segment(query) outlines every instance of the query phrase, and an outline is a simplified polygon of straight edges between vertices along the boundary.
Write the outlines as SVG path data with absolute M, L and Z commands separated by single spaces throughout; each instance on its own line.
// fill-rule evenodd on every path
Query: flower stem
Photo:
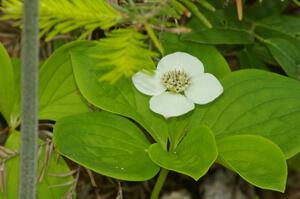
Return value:
M 159 195 L 165 181 L 169 171 L 167 169 L 161 168 L 161 170 L 159 174 L 158 178 L 154 187 L 153 191 L 152 191 L 150 199 L 158 199 Z

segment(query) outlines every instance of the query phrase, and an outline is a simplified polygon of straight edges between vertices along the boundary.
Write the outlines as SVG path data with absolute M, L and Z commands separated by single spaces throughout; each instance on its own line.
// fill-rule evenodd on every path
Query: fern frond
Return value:
M 80 28 L 84 28 L 84 31 L 81 37 L 84 37 L 88 35 L 97 28 L 107 29 L 115 25 L 121 21 L 122 17 L 121 13 L 116 10 L 105 0 L 40 0 L 40 35 L 48 34 L 46 40 L 49 40 L 55 36 L 59 34 L 63 34 Z M 10 19 L 17 20 L 19 25 L 23 14 L 23 0 L 3 0 L 1 9 L 4 14 L 3 19 Z
M 99 67 L 109 71 L 103 76 L 99 77 L 99 81 L 108 81 L 112 83 L 116 82 L 119 79 L 124 76 L 127 77 L 131 77 L 135 73 L 143 69 L 149 70 L 153 70 L 155 67 L 152 57 L 159 56 L 154 52 L 148 49 L 148 46 L 143 42 L 148 38 L 142 34 L 131 28 L 126 29 L 120 29 L 114 30 L 107 35 L 107 38 L 104 38 L 99 41 L 99 52 L 96 56 L 99 60 Z

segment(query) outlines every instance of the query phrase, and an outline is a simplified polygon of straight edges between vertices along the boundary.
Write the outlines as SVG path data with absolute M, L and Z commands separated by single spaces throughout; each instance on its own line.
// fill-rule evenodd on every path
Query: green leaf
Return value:
M 43 65 L 40 71 L 39 88 L 39 119 L 47 119 L 56 120 L 60 118 L 65 116 L 88 111 L 88 107 L 81 97 L 77 88 L 73 73 L 70 56 L 70 51 L 77 49 L 85 49 L 93 46 L 94 42 L 84 41 L 77 42 L 72 42 L 58 49 Z
M 242 29 L 228 28 L 230 27 L 224 28 L 220 27 L 216 27 L 214 28 L 202 30 L 198 30 L 198 31 L 183 35 L 181 40 L 191 41 L 203 44 L 214 44 L 212 45 L 221 44 L 250 44 L 254 42 L 254 39 L 250 32 L 247 31 Z
M 255 54 L 253 51 L 253 48 L 247 47 L 249 48 L 245 48 L 242 50 L 237 52 L 237 56 L 239 60 L 240 64 L 240 68 L 244 69 L 245 68 L 256 68 L 265 70 L 269 70 L 268 68 L 261 59 L 257 56 Z
M 13 65 L 7 52 L 3 45 L 0 42 L 0 86 L 0 111 L 8 123 L 11 125 L 11 114 L 13 113 L 14 105 L 15 102 L 17 97 L 16 87 L 15 83 L 14 70 Z
M 143 126 L 152 136 L 155 140 L 164 146 L 167 146 L 168 131 L 168 127 L 165 119 L 161 116 L 152 112 L 149 107 L 149 97 L 138 92 L 133 85 L 131 79 L 125 78 L 123 77 L 114 84 L 104 81 L 99 82 L 99 77 L 103 76 L 106 71 L 97 66 L 99 60 L 93 56 L 101 50 L 98 45 L 84 50 L 73 52 L 71 57 L 75 78 L 80 91 L 87 101 L 96 106 L 106 111 L 123 115 L 133 119 Z
M 181 51 L 186 52 L 196 57 L 203 62 L 205 69 L 205 71 L 213 74 L 217 77 L 220 78 L 230 73 L 230 68 L 228 64 L 224 58 L 221 54 L 215 47 L 208 45 L 199 44 L 194 42 L 186 41 L 182 41 L 178 35 L 167 33 L 161 33 L 160 37 L 161 41 L 165 48 L 167 52 L 168 53 L 172 53 L 177 51 Z
M 45 199 L 62 198 L 69 189 L 69 185 L 63 185 L 69 183 L 74 180 L 71 175 L 62 177 L 54 176 L 53 174 L 63 175 L 63 174 L 71 172 L 63 159 L 58 157 L 58 155 L 53 151 L 50 157 L 48 166 L 47 166 L 45 171 L 43 180 L 37 182 L 37 197 Z M 0 192 L 0 198 L 6 198 L 11 199 L 18 198 L 19 172 L 20 167 L 19 160 L 20 132 L 12 132 L 6 142 L 5 147 L 12 151 L 16 152 L 15 156 L 12 156 L 11 159 L 7 160 L 5 164 L 5 176 L 6 174 L 5 187 L 4 192 Z M 43 162 L 45 157 L 45 146 L 43 146 L 41 152 L 41 157 L 39 161 L 39 166 L 38 175 L 40 175 L 43 166 Z
M 288 41 L 283 39 L 277 38 L 270 38 L 272 39 L 267 39 L 265 43 L 267 46 L 270 52 L 276 61 L 280 64 L 287 75 L 296 79 L 299 79 L 300 71 L 300 67 L 298 67 L 297 63 L 296 59 L 297 60 L 299 55 L 298 51 L 294 45 Z
M 251 6 L 245 6 L 245 12 L 244 12 L 247 18 L 248 17 L 252 19 L 257 20 L 265 17 L 281 15 L 279 14 L 284 11 L 288 5 L 290 1 L 285 1 L 275 0 L 273 1 L 265 0 L 261 2 L 257 1 Z
M 299 174 L 300 172 L 300 153 L 297 154 L 288 160 L 288 164 L 289 168 L 293 170 L 298 172 Z
M 149 179 L 156 175 L 160 168 L 152 162 L 147 154 L 147 150 L 150 144 L 140 129 L 127 119 L 107 112 L 92 112 L 66 117 L 57 122 L 54 129 L 54 142 L 60 153 L 78 163 L 101 174 L 115 178 L 124 180 L 137 181 L 141 181 Z
M 278 64 L 271 54 L 266 46 L 261 43 L 257 42 L 252 46 L 251 44 L 252 48 L 252 50 L 251 50 L 253 54 L 253 56 L 254 56 L 258 59 L 262 60 L 264 63 L 272 65 L 278 65 Z
M 222 163 L 231 169 L 236 172 L 247 181 L 256 186 L 261 188 L 284 192 L 287 178 L 287 168 L 286 161 L 284 155 L 278 146 L 272 142 L 265 138 L 259 136 L 249 135 L 236 135 L 234 136 L 230 136 L 223 138 L 217 140 L 217 144 L 219 153 L 219 157 Z
M 13 66 L 14 71 L 15 89 L 15 96 L 13 109 L 10 118 L 11 118 L 10 121 L 9 125 L 11 129 L 13 129 L 20 125 L 20 113 L 21 107 L 20 109 L 21 103 L 21 64 L 21 60 L 17 58 L 13 58 L 11 59 Z
M 216 12 L 204 12 L 208 19 L 212 22 L 213 26 L 211 29 L 203 27 L 198 21 L 193 18 L 189 21 L 187 25 L 193 30 L 192 33 L 186 34 L 182 36 L 183 40 L 193 41 L 198 43 L 207 44 L 249 44 L 254 42 L 253 36 L 251 32 L 251 27 L 248 22 L 243 21 L 239 21 L 236 12 L 236 5 L 231 3 L 229 5 L 221 9 L 217 9 Z
M 269 17 L 265 18 L 260 21 L 255 22 L 255 30 L 256 34 L 257 34 L 264 38 L 278 38 L 286 40 L 295 46 L 294 49 L 296 48 L 298 52 L 299 55 L 300 53 L 300 30 L 299 25 L 300 25 L 299 21 L 297 17 L 280 15 L 281 16 L 277 16 Z M 297 59 L 298 63 L 300 60 L 300 56 L 298 56 Z
M 169 152 L 165 150 L 158 144 L 152 144 L 149 149 L 149 154 L 151 159 L 157 164 L 164 168 L 178 172 L 189 176 L 196 180 L 197 180 L 205 174 L 216 159 L 217 157 L 217 150 L 215 141 L 214 136 L 210 129 L 204 126 L 194 125 L 189 131 L 177 147 L 177 148 Z
M 256 27 L 255 30 L 260 34 L 265 37 L 290 37 L 296 39 L 299 43 L 300 41 L 300 24 L 299 17 L 294 16 L 290 16 L 280 15 L 278 16 L 273 16 L 265 18 L 259 21 L 255 22 Z
M 251 69 L 245 69 L 227 75 L 221 82 L 224 88 L 224 94 L 213 102 L 205 106 L 197 106 L 194 112 L 192 123 L 200 123 L 208 125 L 215 134 L 217 138 L 233 135 L 249 134 L 258 135 L 268 138 L 279 146 L 283 151 L 287 158 L 291 157 L 300 151 L 300 140 L 298 136 L 300 129 L 299 121 L 300 115 L 300 85 L 298 81 L 273 73 Z
M 78 42 L 74 42 L 64 46 L 55 52 L 43 65 L 40 71 L 39 82 L 39 119 L 47 119 L 56 120 L 61 117 L 76 113 L 87 112 L 89 107 L 84 103 L 82 98 L 79 93 L 74 79 L 72 67 L 70 60 L 69 50 L 76 49 L 88 48 L 93 42 L 82 41 Z M 0 76 L 5 74 L 5 76 L 1 77 L 0 81 L 5 80 L 5 83 L 1 83 L 0 96 L 0 109 L 9 125 L 14 128 L 19 125 L 20 103 L 19 87 L 20 77 L 20 63 L 17 59 L 12 63 L 3 47 L 0 47 L 0 58 L 3 62 L 0 67 L 4 67 Z M 5 108 L 2 111 L 2 103 Z

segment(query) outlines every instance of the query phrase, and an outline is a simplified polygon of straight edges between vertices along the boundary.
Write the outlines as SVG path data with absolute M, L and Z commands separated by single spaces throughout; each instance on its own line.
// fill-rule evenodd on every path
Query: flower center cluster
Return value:
M 179 93 L 183 92 L 191 83 L 190 77 L 189 76 L 185 71 L 181 70 L 171 70 L 173 71 L 169 71 L 163 74 L 162 79 L 161 79 L 163 84 L 167 89 L 169 91 Z

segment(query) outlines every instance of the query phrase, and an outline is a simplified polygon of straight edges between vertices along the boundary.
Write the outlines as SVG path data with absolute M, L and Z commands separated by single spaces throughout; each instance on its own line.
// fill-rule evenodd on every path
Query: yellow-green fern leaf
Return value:
M 144 35 L 131 28 L 126 29 L 122 29 L 114 30 L 107 35 L 107 38 L 104 38 L 99 41 L 100 51 L 96 56 L 99 60 L 99 67 L 107 69 L 108 72 L 103 76 L 99 77 L 99 81 L 109 81 L 113 83 L 123 76 L 127 77 L 131 77 L 136 72 L 144 69 L 148 70 L 152 70 L 156 67 L 152 59 L 154 57 L 158 54 L 148 49 L 149 47 L 143 42 L 148 38 Z
M 115 25 L 121 21 L 123 17 L 121 13 L 116 10 L 105 0 L 40 0 L 40 35 L 43 35 L 47 33 L 47 40 L 49 40 L 55 36 L 59 34 L 63 34 L 80 28 L 84 29 L 81 36 L 84 37 L 88 35 L 97 28 L 107 29 Z M 17 20 L 18 25 L 22 19 L 23 11 L 23 0 L 3 0 L 1 9 L 4 14 L 3 19 L 10 19 Z

